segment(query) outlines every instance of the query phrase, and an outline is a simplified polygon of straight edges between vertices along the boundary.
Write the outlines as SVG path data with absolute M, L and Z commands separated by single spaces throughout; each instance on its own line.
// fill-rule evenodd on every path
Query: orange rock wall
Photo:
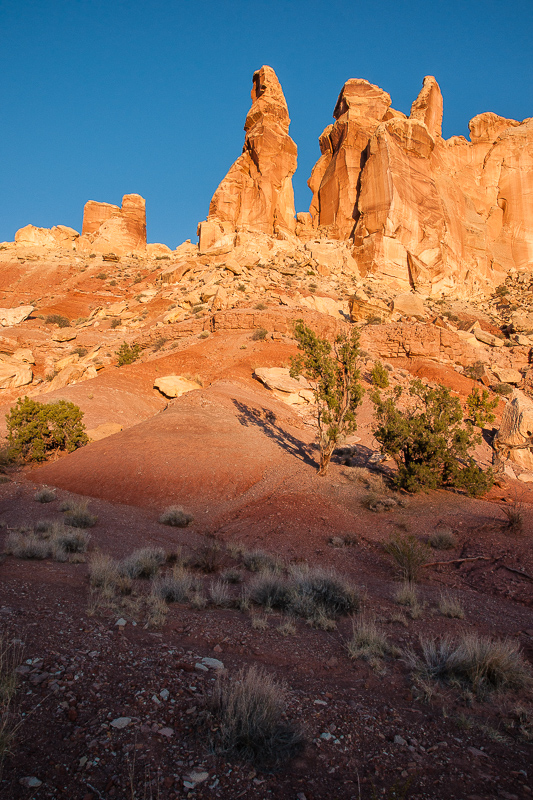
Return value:
M 362 273 L 379 273 L 402 289 L 415 288 L 429 293 L 452 292 L 467 295 L 477 289 L 500 285 L 510 268 L 528 269 L 533 262 L 533 119 L 520 123 L 489 113 L 479 115 L 470 122 L 470 141 L 458 136 L 445 141 L 441 135 L 443 107 L 442 96 L 435 78 L 427 76 L 419 95 L 412 105 L 409 118 L 391 108 L 388 94 L 364 80 L 349 80 L 342 89 L 334 111 L 335 124 L 328 126 L 319 139 L 321 154 L 308 183 L 314 194 L 310 209 L 314 227 L 322 235 L 340 239 L 354 239 L 354 256 Z
M 117 255 L 124 255 L 130 252 L 144 252 L 146 248 L 146 218 L 145 201 L 140 195 L 132 194 L 123 196 L 121 208 L 110 204 L 93 201 L 88 201 L 84 208 L 82 235 L 75 246 L 80 250 L 101 253 L 113 252 Z

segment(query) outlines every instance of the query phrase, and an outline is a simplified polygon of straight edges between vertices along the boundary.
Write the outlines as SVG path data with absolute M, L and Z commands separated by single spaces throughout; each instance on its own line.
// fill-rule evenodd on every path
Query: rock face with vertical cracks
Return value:
M 140 195 L 132 194 L 123 196 L 121 208 L 112 204 L 88 201 L 84 208 L 82 235 L 76 243 L 76 249 L 90 252 L 103 253 L 113 252 L 117 255 L 124 255 L 131 252 L 142 252 L 146 250 L 146 217 L 145 200 Z
M 243 228 L 269 234 L 284 232 L 292 233 L 295 229 L 295 212 L 292 179 L 297 163 L 297 147 L 288 134 L 290 120 L 284 95 L 274 70 L 268 66 L 264 66 L 253 74 L 252 106 L 247 116 L 244 128 L 246 135 L 242 154 L 232 166 L 214 194 L 210 204 L 208 222 L 219 222 L 225 233 L 230 229 L 234 231 Z
M 442 95 L 434 77 L 425 77 L 422 90 L 412 105 L 409 118 L 390 107 L 390 97 L 379 88 L 359 79 L 345 83 L 334 111 L 335 123 L 324 131 L 319 140 L 322 154 L 308 181 L 314 196 L 309 210 L 317 233 L 337 239 L 353 239 L 354 255 L 362 274 L 375 273 L 387 278 L 400 289 L 414 288 L 432 294 L 443 292 L 468 295 L 474 290 L 500 285 L 511 268 L 530 269 L 533 262 L 533 118 L 520 123 L 488 112 L 477 116 L 470 122 L 470 141 L 460 136 L 442 139 Z

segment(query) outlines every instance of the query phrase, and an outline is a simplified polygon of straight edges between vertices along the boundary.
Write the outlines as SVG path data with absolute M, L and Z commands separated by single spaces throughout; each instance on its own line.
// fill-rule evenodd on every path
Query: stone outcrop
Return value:
M 379 274 L 400 290 L 416 289 L 426 294 L 451 293 L 466 296 L 477 290 L 494 287 L 502 283 L 511 269 L 528 270 L 533 262 L 533 118 L 520 123 L 488 112 L 470 120 L 470 141 L 460 136 L 442 139 L 442 96 L 435 78 L 428 75 L 408 117 L 390 107 L 389 94 L 360 78 L 346 81 L 334 110 L 335 123 L 327 127 L 319 139 L 321 154 L 308 183 L 314 194 L 310 209 L 314 228 L 328 237 L 354 240 L 353 255 L 363 276 L 369 273 Z M 302 217 L 302 235 L 306 235 L 306 222 Z
M 84 252 L 105 253 L 113 252 L 118 256 L 146 251 L 146 218 L 145 201 L 140 195 L 133 194 L 123 196 L 121 208 L 111 204 L 88 201 L 84 208 L 82 234 L 76 243 L 76 249 Z
M 79 236 L 78 232 L 69 227 L 61 225 L 55 226 L 50 229 L 37 227 L 32 225 L 28 225 L 16 231 L 15 238 L 15 244 L 20 247 L 39 247 L 49 249 L 65 248 L 72 249 L 75 247 L 75 243 Z
M 3 327 L 9 327 L 17 325 L 21 322 L 28 318 L 33 311 L 35 307 L 31 305 L 24 305 L 12 308 L 0 308 L 0 325 Z
M 268 66 L 264 66 L 253 74 L 252 106 L 247 116 L 244 128 L 246 132 L 242 155 L 234 163 L 214 194 L 209 209 L 208 223 L 220 225 L 220 239 L 240 228 L 271 234 L 282 232 L 294 232 L 296 223 L 292 179 L 297 163 L 297 147 L 288 134 L 290 121 L 286 101 L 274 70 Z M 200 227 L 200 239 L 205 253 L 205 242 L 209 238 L 211 248 L 216 243 L 215 228 L 209 228 L 209 235 Z
M 495 453 L 495 465 L 499 467 L 503 459 L 509 458 L 521 466 L 529 470 L 533 470 L 533 403 L 521 390 L 515 390 L 511 400 L 506 406 L 503 413 L 500 427 L 495 436 L 493 442 Z

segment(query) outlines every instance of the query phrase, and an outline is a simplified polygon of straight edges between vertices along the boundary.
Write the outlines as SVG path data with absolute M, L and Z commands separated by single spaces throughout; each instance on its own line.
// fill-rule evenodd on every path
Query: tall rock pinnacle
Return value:
M 274 70 L 268 66 L 264 66 L 253 74 L 252 106 L 246 118 L 244 129 L 246 133 L 242 155 L 236 160 L 217 189 L 211 201 L 208 220 L 229 223 L 234 229 L 245 228 L 270 234 L 280 231 L 293 232 L 295 227 L 295 212 L 292 179 L 297 163 L 297 147 L 288 134 L 290 120 L 284 95 Z

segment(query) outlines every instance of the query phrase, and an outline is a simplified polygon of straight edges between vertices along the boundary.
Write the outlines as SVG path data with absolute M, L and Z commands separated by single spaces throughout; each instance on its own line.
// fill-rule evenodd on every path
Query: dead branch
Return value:
M 430 562 L 422 565 L 422 567 L 430 567 L 450 564 L 467 562 L 481 560 L 491 560 L 491 557 L 485 556 L 478 556 L 474 557 L 465 557 L 446 561 L 442 561 Z

